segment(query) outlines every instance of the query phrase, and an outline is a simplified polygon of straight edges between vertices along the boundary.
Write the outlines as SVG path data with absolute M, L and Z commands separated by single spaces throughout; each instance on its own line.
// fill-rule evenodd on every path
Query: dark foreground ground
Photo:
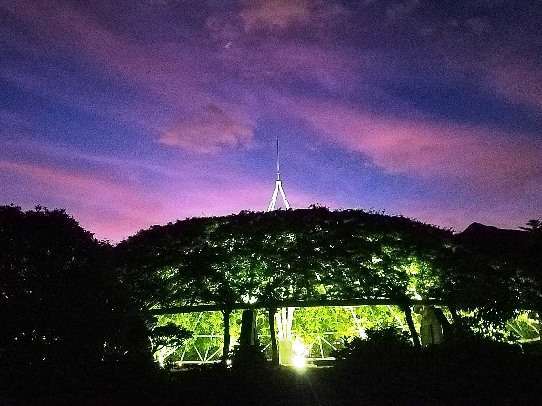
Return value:
M 16 395 L 3 395 L 1 404 L 97 404 L 244 405 L 343 405 L 386 404 L 542 404 L 542 369 L 538 360 L 524 359 L 520 361 L 505 360 L 457 362 L 441 365 L 437 362 L 400 362 L 343 368 L 328 368 L 308 369 L 302 372 L 287 368 L 274 369 L 270 368 L 238 371 L 214 368 L 177 372 L 143 380 L 135 374 L 131 379 L 136 383 L 128 382 L 122 377 L 110 376 L 108 388 L 97 389 L 88 387 L 75 390 L 51 390 L 48 394 L 32 392 L 39 382 L 27 382 Z M 29 390 L 22 389 L 27 383 Z
M 542 404 L 542 371 L 539 365 L 522 363 L 521 367 L 517 365 L 482 365 L 465 369 L 456 365 L 443 369 L 436 365 L 402 365 L 361 368 L 355 371 L 332 368 L 326 369 L 308 369 L 303 372 L 284 368 L 277 370 L 243 373 L 229 372 L 225 374 L 213 371 L 183 373 L 173 378 L 180 383 L 174 386 L 174 398 L 195 405 L 217 404 L 284 405 L 349 405 L 374 404 Z

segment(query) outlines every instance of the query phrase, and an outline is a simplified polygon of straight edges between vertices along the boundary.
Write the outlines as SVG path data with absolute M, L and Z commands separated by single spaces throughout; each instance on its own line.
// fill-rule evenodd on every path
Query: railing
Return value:
M 179 361 L 174 362 L 176 366 L 181 367 L 184 365 L 198 365 L 213 364 L 221 361 L 223 338 L 221 334 L 195 334 L 187 343 L 173 350 L 170 354 L 177 351 L 181 352 Z M 334 360 L 330 353 L 338 348 L 337 341 L 338 336 L 336 332 L 325 332 L 313 337 L 307 348 L 308 352 L 306 359 L 309 363 Z M 270 337 L 267 335 L 259 335 L 260 340 L 263 344 L 263 350 L 266 354 L 267 358 L 271 360 L 270 347 Z

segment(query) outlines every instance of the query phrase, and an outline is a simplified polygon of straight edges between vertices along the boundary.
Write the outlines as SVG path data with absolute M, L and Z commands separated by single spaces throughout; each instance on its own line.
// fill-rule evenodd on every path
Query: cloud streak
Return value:
M 0 172 L 10 183 L 0 195 L 4 202 L 21 195 L 26 202 L 66 206 L 92 230 L 116 240 L 146 225 L 191 215 L 218 214 L 265 207 L 272 185 L 263 180 L 273 172 L 271 142 L 278 134 L 291 151 L 294 184 L 287 184 L 289 196 L 296 207 L 317 201 L 334 206 L 358 206 L 362 201 L 377 202 L 395 210 L 455 226 L 469 221 L 469 214 L 489 223 L 515 225 L 519 219 L 540 215 L 542 171 L 540 65 L 539 5 L 527 4 L 519 14 L 512 3 L 439 4 L 423 1 L 362 2 L 355 3 L 315 0 L 238 1 L 227 3 L 187 1 L 150 4 L 97 0 L 91 4 L 63 1 L 2 0 L 0 6 L 6 23 L 1 27 L 0 80 L 8 107 L 0 111 L 2 144 Z M 404 196 L 412 191 L 423 191 L 423 197 Z M 320 183 L 316 178 L 319 169 L 325 179 Z M 389 191 L 385 197 L 378 194 L 381 187 Z M 327 197 L 342 196 L 331 203 Z
M 0 160 L 0 172 L 10 172 L 19 176 L 25 182 L 22 186 L 31 190 L 33 196 L 37 198 L 36 204 L 43 204 L 51 199 L 59 203 L 65 204 L 68 209 L 75 209 L 83 225 L 96 232 L 101 239 L 107 237 L 117 239 L 123 235 L 134 230 L 145 218 L 161 217 L 163 207 L 158 199 L 153 199 L 130 187 L 116 183 L 98 176 L 82 173 L 76 173 L 58 168 L 42 165 Z M 114 219 L 114 225 L 103 230 L 104 225 Z M 98 221 L 101 215 L 107 218 L 107 222 Z M 90 216 L 94 221 L 89 221 Z
M 411 120 L 382 117 L 344 105 L 294 100 L 286 101 L 287 111 L 305 122 L 321 136 L 350 150 L 361 153 L 369 158 L 372 163 L 392 173 L 423 177 L 450 177 L 474 183 L 480 186 L 498 187 L 520 186 L 527 182 L 540 179 L 542 172 L 542 147 L 540 143 L 519 134 L 509 134 L 494 129 L 450 123 L 437 122 L 414 116 Z
M 35 147 L 30 149 L 35 152 L 20 153 L 20 159 L 16 162 L 0 157 L 0 176 L 15 175 L 19 182 L 10 184 L 10 189 L 18 194 L 27 194 L 34 204 L 66 208 L 70 213 L 74 213 L 83 226 L 96 234 L 98 238 L 106 238 L 116 242 L 145 227 L 194 216 L 224 215 L 243 210 L 264 210 L 272 191 L 273 183 L 254 179 L 249 174 L 237 173 L 229 168 L 223 168 L 221 174 L 214 170 L 206 174 L 207 168 L 185 162 L 175 169 L 168 166 L 83 154 L 61 148 L 41 148 L 41 153 L 55 158 L 57 164 L 36 163 Z M 168 180 L 152 187 L 128 180 L 122 176 L 118 179 L 112 179 L 110 175 L 113 171 L 118 172 L 135 173 L 142 176 L 149 172 L 163 179 L 165 175 Z M 298 207 L 305 207 L 317 201 L 317 197 L 298 191 L 293 191 L 289 195 L 291 201 Z M 75 159 L 85 162 L 92 162 L 97 165 L 92 171 L 68 170 L 61 162 Z M 0 192 L 0 198 L 6 203 L 10 203 Z
M 233 146 L 233 147 L 249 145 L 252 141 L 255 124 L 250 119 L 241 113 L 235 113 L 227 112 L 222 108 L 214 104 L 205 107 L 199 114 L 182 121 L 173 128 L 167 131 L 160 136 L 160 142 L 165 145 L 179 147 L 187 150 L 204 153 L 216 153 L 224 147 Z

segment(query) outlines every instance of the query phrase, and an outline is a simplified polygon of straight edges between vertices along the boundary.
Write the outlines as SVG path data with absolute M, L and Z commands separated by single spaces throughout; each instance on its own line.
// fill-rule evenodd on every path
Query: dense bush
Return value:
M 484 361 L 489 361 L 505 357 L 512 357 L 521 355 L 522 351 L 519 345 L 500 342 L 477 333 L 467 328 L 457 330 L 450 334 L 444 342 L 438 345 L 428 347 L 425 351 L 429 353 L 437 354 L 446 358 L 454 359 L 457 362 L 475 360 L 479 362 Z
M 394 326 L 385 326 L 367 331 L 367 339 L 357 337 L 352 339 L 344 339 L 344 346 L 333 353 L 340 368 L 353 369 L 389 368 L 398 366 L 411 368 L 415 366 L 422 369 L 431 364 L 446 365 L 495 364 L 512 359 L 516 359 L 521 356 L 521 348 L 517 345 L 510 344 L 496 341 L 475 333 L 467 327 L 459 329 L 448 335 L 443 343 L 426 347 L 421 350 L 416 350 L 413 346 L 408 334 Z
M 24 388 L 32 381 L 31 389 L 39 391 L 60 385 L 66 389 L 95 384 L 121 371 L 147 371 L 152 366 L 146 327 L 136 308 L 132 304 L 129 294 L 116 276 L 112 263 L 110 245 L 98 241 L 62 210 L 49 211 L 41 208 L 25 212 L 16 207 L 8 206 L 0 209 L 0 384 L 6 389 Z
M 389 325 L 375 328 L 366 331 L 367 338 L 356 337 L 351 339 L 344 338 L 342 348 L 335 350 L 332 354 L 337 360 L 339 365 L 353 365 L 370 364 L 388 362 L 394 362 L 402 358 L 411 354 L 414 350 L 411 340 L 408 334 L 395 326 Z
M 257 343 L 256 345 L 236 345 L 231 353 L 230 360 L 231 358 L 231 365 L 233 369 L 244 370 L 248 370 L 259 369 L 263 367 L 267 364 L 267 361 L 263 347 Z

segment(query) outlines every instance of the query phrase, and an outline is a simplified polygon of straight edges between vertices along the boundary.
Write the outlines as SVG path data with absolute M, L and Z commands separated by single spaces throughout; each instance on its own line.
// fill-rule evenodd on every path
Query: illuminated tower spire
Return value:
M 290 205 L 284 191 L 280 177 L 280 171 L 279 148 L 279 139 L 277 135 L 276 144 L 276 171 L 277 177 L 275 182 L 275 186 L 273 194 L 266 211 L 272 211 L 276 209 L 276 205 L 277 199 L 279 192 L 284 204 L 285 209 L 290 209 Z
M 277 328 L 279 344 L 279 358 L 281 363 L 285 364 L 289 364 L 293 362 L 293 355 L 292 351 L 293 345 L 293 338 L 292 331 L 293 319 L 295 308 L 292 307 L 278 309 L 275 318 Z M 276 144 L 276 173 L 277 175 L 273 194 L 267 208 L 267 212 L 276 210 L 276 205 L 279 192 L 285 208 L 290 210 L 290 205 L 284 191 L 280 174 L 279 145 L 279 139 L 277 135 Z

